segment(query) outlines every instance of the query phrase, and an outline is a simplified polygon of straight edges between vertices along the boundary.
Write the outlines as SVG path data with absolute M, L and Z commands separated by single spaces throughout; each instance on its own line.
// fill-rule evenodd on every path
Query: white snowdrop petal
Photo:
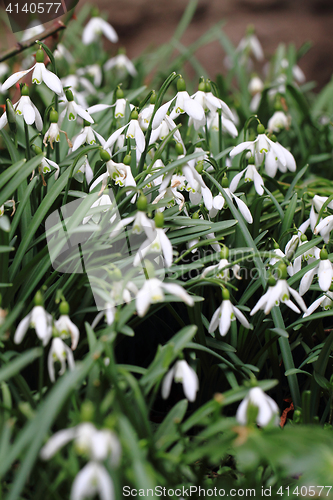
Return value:
M 46 68 L 43 63 L 42 72 L 42 77 L 45 84 L 54 92 L 58 95 L 60 96 L 63 92 L 63 88 L 60 80 L 55 74 L 48 70 Z
M 35 67 L 33 65 L 33 67 L 27 70 L 17 72 L 10 76 L 3 84 L 1 88 L 2 93 L 3 92 L 8 89 L 15 84 L 21 79 Z

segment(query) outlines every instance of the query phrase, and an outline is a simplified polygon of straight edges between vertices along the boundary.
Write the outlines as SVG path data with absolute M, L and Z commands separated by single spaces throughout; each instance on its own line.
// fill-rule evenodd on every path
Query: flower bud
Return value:
M 162 212 L 157 212 L 154 219 L 156 228 L 163 228 L 164 222 L 164 217 Z
M 123 91 L 119 86 L 116 91 L 116 99 L 120 99 L 124 98 L 124 93 Z
M 70 311 L 70 308 L 68 302 L 64 301 L 62 301 L 59 306 L 59 309 L 60 315 L 68 315 Z
M 130 165 L 131 163 L 131 154 L 127 154 L 124 158 L 123 163 L 126 165 Z
M 43 49 L 39 48 L 36 53 L 36 63 L 44 63 L 44 53 Z
M 65 92 L 66 98 L 68 102 L 70 102 L 74 101 L 74 97 L 72 91 L 69 89 L 68 88 Z
M 36 145 L 34 143 L 33 145 L 32 143 L 31 148 L 36 155 L 42 154 L 42 149 Z
M 228 188 L 229 186 L 229 182 L 227 177 L 225 175 L 222 180 L 222 188 Z
M 176 153 L 179 155 L 181 155 L 185 152 L 184 151 L 183 147 L 181 143 L 177 142 L 175 146 Z
M 102 149 L 100 151 L 100 157 L 102 161 L 106 162 L 110 160 L 111 158 L 110 154 L 106 151 L 107 150 Z
M 144 212 L 147 210 L 147 199 L 145 195 L 141 194 L 138 199 L 137 202 L 137 209 Z
M 185 80 L 181 77 L 177 80 L 177 90 L 178 92 L 182 91 L 186 91 L 186 84 Z
M 284 280 L 286 280 L 288 276 L 287 268 L 286 264 L 282 263 L 280 263 L 278 267 L 278 278 Z
M 205 85 L 205 92 L 211 92 L 211 85 L 209 80 L 206 80 Z
M 261 124 L 260 123 L 257 127 L 257 133 L 260 134 L 264 134 L 265 132 L 265 127 Z
M 29 89 L 28 85 L 24 84 L 23 86 L 22 84 L 21 91 L 21 96 L 29 96 Z
M 50 112 L 49 116 L 51 124 L 52 123 L 57 123 L 58 121 L 59 115 L 58 117 L 58 112 L 55 110 L 53 108 Z
M 16 119 L 16 113 L 13 106 L 11 101 L 9 100 L 11 99 L 7 99 L 6 102 L 6 113 L 7 119 L 11 132 L 15 134 L 17 130 Z
M 220 258 L 223 259 L 228 259 L 229 255 L 229 250 L 227 246 L 223 245 L 220 252 Z
M 43 296 L 40 290 L 38 291 L 37 291 L 34 298 L 34 302 L 35 306 L 43 306 L 44 303 Z
M 276 284 L 276 280 L 272 274 L 271 277 L 270 275 L 267 281 L 268 286 L 271 287 L 275 286 Z

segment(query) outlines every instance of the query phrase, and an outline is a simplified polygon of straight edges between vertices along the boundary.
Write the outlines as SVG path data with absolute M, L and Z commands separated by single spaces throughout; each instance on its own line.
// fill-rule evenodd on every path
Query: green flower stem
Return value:
M 28 162 L 31 158 L 30 144 L 29 135 L 28 125 L 26 123 L 24 119 L 24 129 L 25 133 L 26 151 L 26 156 Z

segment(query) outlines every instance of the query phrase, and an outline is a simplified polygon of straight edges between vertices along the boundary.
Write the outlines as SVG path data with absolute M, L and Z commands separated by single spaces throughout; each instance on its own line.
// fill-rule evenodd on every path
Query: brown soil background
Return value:
M 288 43 L 293 42 L 298 50 L 305 41 L 312 41 L 312 47 L 302 59 L 300 65 L 308 79 L 317 82 L 317 90 L 330 81 L 333 71 L 333 0 L 198 0 L 197 12 L 181 41 L 184 46 L 191 44 L 220 21 L 224 22 L 224 31 L 236 46 L 244 34 L 248 25 L 253 24 L 267 57 L 273 54 L 280 42 Z M 101 11 L 108 13 L 108 20 L 118 32 L 120 40 L 119 46 L 125 46 L 130 58 L 138 57 L 144 49 L 156 47 L 170 40 L 187 5 L 188 0 L 99 0 L 87 2 L 97 5 Z M 225 55 L 220 44 L 216 41 L 198 50 L 197 57 L 208 73 L 213 79 L 217 73 L 225 71 L 223 62 Z M 14 35 L 6 33 L 5 45 L 1 42 L 1 52 L 15 43 Z M 80 0 L 78 10 L 87 0 Z

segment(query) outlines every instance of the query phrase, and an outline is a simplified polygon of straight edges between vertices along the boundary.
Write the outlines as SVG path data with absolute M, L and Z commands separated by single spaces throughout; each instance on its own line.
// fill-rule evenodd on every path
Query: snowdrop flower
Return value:
M 250 157 L 248 160 L 248 166 L 243 170 L 239 173 L 235 175 L 230 184 L 230 191 L 232 192 L 236 191 L 236 190 L 241 178 L 244 176 L 245 178 L 245 182 L 253 181 L 254 183 L 255 189 L 258 195 L 261 196 L 264 194 L 264 188 L 263 190 L 264 183 L 263 179 L 258 172 L 254 164 L 254 158 Z
M 78 76 L 87 75 L 93 78 L 93 83 L 95 87 L 95 88 L 100 87 L 100 86 L 102 82 L 102 72 L 101 68 L 99 64 L 93 64 L 77 69 L 77 74 Z
M 94 329 L 102 318 L 105 315 L 105 322 L 109 325 L 113 324 L 115 318 L 116 310 L 116 305 L 127 304 L 138 294 L 138 290 L 135 284 L 131 281 L 125 282 L 122 278 L 118 281 L 113 281 L 112 285 L 112 289 L 110 293 L 110 300 L 105 305 L 105 309 L 97 314 L 91 326 Z M 117 268 L 114 272 L 121 277 L 121 271 Z
M 97 494 L 101 500 L 111 500 L 115 499 L 115 495 L 113 483 L 109 474 L 105 467 L 99 463 L 91 461 L 87 464 L 84 467 L 77 475 L 74 480 L 71 492 L 70 500 L 84 500 L 88 498 L 95 498 Z
M 106 161 L 106 167 L 107 171 L 96 179 L 90 186 L 90 192 L 99 184 L 102 182 L 101 192 L 106 188 L 108 179 L 111 178 L 115 183 L 121 187 L 127 187 L 131 186 L 135 187 L 136 183 L 132 173 L 130 165 L 126 163 L 131 161 L 130 155 L 128 155 L 124 158 L 124 163 L 117 163 L 112 160 L 109 154 L 106 150 L 101 150 L 100 155 L 102 160 Z M 134 202 L 136 197 L 136 194 L 131 201 Z
M 76 61 L 75 60 L 71 53 L 63 44 L 59 43 L 58 43 L 53 55 L 54 55 L 54 58 L 58 60 L 65 59 L 68 63 L 72 64 Z
M 290 115 L 286 115 L 283 111 L 276 111 L 270 119 L 269 119 L 267 127 L 270 133 L 271 132 L 279 132 L 283 129 L 289 129 L 291 121 L 291 119 Z
M 153 204 L 156 204 L 165 198 L 169 199 L 170 197 L 171 199 L 166 205 L 166 207 L 162 207 L 159 209 L 163 212 L 165 208 L 173 207 L 176 202 L 179 206 L 179 211 L 181 211 L 184 205 L 185 201 L 184 197 L 177 189 L 185 189 L 185 176 L 173 175 L 171 179 L 171 185 L 160 191 L 159 195 L 154 199 Z
M 147 234 L 147 239 L 143 242 L 134 258 L 133 264 L 135 267 L 139 265 L 147 254 L 151 253 L 158 253 L 159 255 L 163 254 L 166 266 L 170 267 L 172 263 L 172 247 L 171 243 L 169 239 L 165 233 L 165 229 L 163 229 L 164 219 L 162 212 L 157 212 L 154 219 L 155 225 L 154 230 L 152 234 Z
M 59 116 L 57 111 L 53 110 L 51 110 L 50 115 L 50 121 L 51 123 L 49 128 L 45 134 L 44 136 L 43 143 L 46 147 L 47 146 L 47 142 L 48 140 L 50 144 L 52 149 L 53 149 L 53 142 L 60 142 L 60 132 L 62 132 L 65 136 L 69 147 L 72 147 L 72 144 L 68 137 L 66 132 L 61 130 L 58 124 Z
M 29 24 L 26 30 L 24 30 L 21 40 L 21 43 L 30 39 L 34 37 L 35 39 L 37 38 L 39 34 L 43 33 L 45 29 L 42 23 L 41 25 L 38 20 L 35 20 L 30 23 Z
M 256 166 L 260 166 L 264 160 L 265 162 L 265 168 L 268 175 L 274 178 L 278 169 L 283 173 L 289 170 L 292 172 L 296 171 L 296 165 L 295 160 L 291 153 L 280 144 L 269 139 L 265 134 L 264 126 L 260 124 L 257 128 L 258 136 L 254 141 L 246 141 L 236 146 L 230 153 L 231 158 L 246 150 L 249 150 L 254 158 Z
M 333 215 L 326 217 L 320 221 L 318 225 L 314 228 L 314 233 L 316 236 L 319 232 L 323 237 L 325 242 L 328 243 L 329 239 L 329 235 L 333 228 Z
M 46 312 L 43 306 L 43 300 L 40 292 L 37 292 L 34 301 L 35 305 L 31 311 L 26 317 L 22 319 L 17 328 L 14 337 L 14 344 L 20 344 L 29 328 L 30 327 L 35 329 L 37 337 L 41 340 L 44 346 L 46 346 L 50 340 L 52 336 L 52 316 Z
M 299 289 L 300 295 L 304 295 L 309 289 L 315 275 L 317 274 L 319 287 L 324 291 L 328 291 L 332 283 L 333 273 L 333 268 L 332 264 L 328 258 L 327 250 L 323 248 L 318 255 L 320 259 L 318 264 L 314 268 L 309 271 L 305 273 L 301 280 Z
M 60 114 L 59 121 L 60 125 L 62 123 L 65 116 L 68 115 L 68 121 L 72 121 L 76 120 L 77 116 L 78 115 L 86 121 L 90 123 L 90 124 L 95 123 L 93 119 L 87 111 L 81 106 L 74 101 L 74 97 L 72 92 L 69 88 L 65 92 L 65 97 L 67 102 L 65 102 L 65 106 L 63 110 Z
M 138 112 L 134 109 L 131 114 L 131 118 L 129 123 L 115 131 L 108 139 L 104 145 L 104 149 L 111 148 L 125 129 L 127 128 L 126 134 L 126 138 L 131 138 L 135 140 L 136 145 L 137 157 L 137 161 L 139 160 L 145 148 L 145 137 L 140 127 L 138 120 Z
M 118 36 L 116 32 L 112 26 L 103 19 L 99 17 L 92 17 L 89 21 L 85 27 L 82 34 L 82 40 L 83 44 L 87 45 L 93 43 L 99 39 L 100 35 L 104 34 L 111 42 L 116 43 L 118 42 Z
M 82 76 L 76 75 L 68 75 L 62 78 L 61 80 L 63 87 L 71 87 L 76 91 L 75 95 L 78 102 L 85 110 L 88 106 L 86 98 L 97 93 L 96 89 L 92 83 L 86 78 Z M 91 114 L 91 109 L 87 111 Z M 85 90 L 81 90 L 82 87 Z
M 219 263 L 215 265 L 209 266 L 202 272 L 201 277 L 203 278 L 213 271 L 215 271 L 214 276 L 223 280 L 228 281 L 230 280 L 230 269 L 233 271 L 234 275 L 238 280 L 242 279 L 238 274 L 240 267 L 238 264 L 231 266 L 228 260 L 229 252 L 229 248 L 224 245 L 220 252 L 220 256 L 221 258 Z
M 32 102 L 29 96 L 29 89 L 27 85 L 24 85 L 21 90 L 21 97 L 13 106 L 16 113 L 21 116 L 22 115 L 25 122 L 29 125 L 35 124 L 38 131 L 41 131 L 43 127 L 43 123 L 42 118 L 36 106 Z M 0 119 L 0 130 L 8 123 L 7 113 L 5 112 Z
M 235 118 L 232 112 L 226 103 L 212 94 L 210 82 L 207 80 L 199 82 L 198 91 L 190 97 L 206 111 L 210 111 L 211 115 L 209 121 L 209 126 L 215 126 L 218 130 L 218 122 L 219 120 L 217 110 L 221 109 L 222 129 L 228 131 L 234 138 L 239 134 L 234 124 Z M 205 116 L 200 120 L 190 117 L 189 124 L 193 123 L 196 130 L 205 125 Z
M 287 243 L 285 247 L 285 254 L 287 259 L 289 260 L 292 258 L 298 247 L 300 245 L 306 242 L 307 238 L 306 239 L 305 233 L 309 226 L 310 222 L 309 218 L 308 220 L 307 220 L 303 223 L 300 226 L 297 230 L 297 234 L 292 236 L 292 237 Z
M 307 311 L 303 314 L 303 318 L 307 317 L 310 315 L 320 306 L 326 311 L 331 309 L 333 305 L 333 291 L 329 290 L 324 294 L 316 300 L 308 307 Z
M 321 227 L 318 231 L 316 227 L 318 218 L 318 214 L 326 201 L 328 200 L 328 197 L 324 197 L 315 195 L 312 201 L 312 206 L 310 211 L 310 215 L 309 219 L 312 231 L 316 234 L 320 233 L 323 238 L 325 243 L 329 243 L 329 237 L 331 229 L 331 225 L 329 224 L 330 220 L 329 218 Z M 333 201 L 326 206 L 324 213 L 328 208 L 333 209 Z M 323 221 L 321 218 L 319 222 Z
M 275 401 L 264 393 L 260 387 L 254 387 L 249 390 L 247 396 L 243 400 L 239 406 L 236 413 L 236 420 L 241 425 L 246 425 L 249 423 L 248 419 L 250 412 L 250 408 L 254 407 L 258 409 L 256 420 L 257 425 L 264 427 L 268 425 L 272 420 L 276 426 L 279 424 L 279 408 Z
M 183 78 L 180 77 L 177 82 L 177 92 L 176 96 L 166 103 L 159 108 L 156 113 L 153 120 L 152 127 L 154 130 L 160 125 L 173 101 L 176 99 L 175 106 L 171 114 L 171 119 L 173 119 L 181 114 L 186 113 L 190 117 L 196 121 L 201 122 L 205 119 L 205 115 L 203 107 L 197 102 L 191 98 L 186 90 L 186 84 Z
M 182 286 L 175 283 L 166 283 L 156 278 L 146 279 L 143 286 L 137 294 L 136 299 L 136 307 L 138 315 L 142 317 L 146 314 L 149 308 L 150 304 L 164 301 L 164 291 L 169 293 L 178 297 L 189 306 L 193 306 L 194 302 L 193 298 L 186 292 Z
M 101 215 L 101 213 L 105 213 L 106 212 L 112 208 L 112 203 L 109 196 L 107 194 L 103 194 L 91 205 L 90 209 L 93 209 L 99 207 L 104 207 L 106 208 L 101 208 L 101 210 L 94 214 L 91 214 L 83 218 L 82 224 L 86 224 L 87 223 L 92 219 L 92 220 L 96 225 L 100 221 Z M 112 221 L 112 218 L 109 220 Z
M 55 74 L 48 70 L 46 68 L 44 64 L 44 52 L 41 48 L 36 51 L 36 62 L 34 66 L 27 70 L 17 72 L 10 76 L 4 83 L 2 87 L 2 91 L 7 90 L 21 79 L 28 73 L 33 70 L 32 79 L 32 83 L 36 83 L 38 85 L 43 82 L 55 93 L 60 96 L 63 92 L 62 84 L 60 80 Z
M 59 165 L 55 162 L 45 157 L 43 158 L 42 158 L 41 162 L 38 167 L 39 171 L 42 175 L 51 172 L 52 168 L 56 169 L 55 175 L 55 179 L 57 179 L 59 175 L 60 171 Z M 38 155 L 43 153 L 41 148 L 34 144 L 31 146 L 35 154 Z M 34 170 L 33 173 L 34 175 Z
M 105 145 L 105 141 L 103 137 L 94 130 L 90 125 L 90 123 L 84 120 L 84 126 L 83 128 L 77 136 L 73 139 L 73 143 L 72 150 L 73 152 L 77 150 L 80 146 L 86 143 L 90 145 L 96 144 L 96 138 L 97 138 L 101 145 L 106 149 Z
M 75 366 L 74 358 L 72 351 L 59 337 L 55 337 L 52 341 L 51 347 L 48 356 L 48 369 L 49 375 L 51 382 L 55 383 L 55 374 L 54 363 L 57 362 L 61 363 L 61 368 L 58 374 L 61 376 L 65 373 L 66 369 L 66 359 L 70 370 L 74 370 Z
M 237 307 L 233 306 L 230 300 L 230 295 L 228 289 L 222 289 L 222 302 L 213 315 L 208 329 L 209 333 L 213 333 L 218 326 L 221 336 L 225 336 L 228 332 L 231 326 L 231 322 L 236 320 L 236 317 L 244 327 L 248 329 L 252 329 L 252 327 L 249 323 L 244 315 Z
M 71 347 L 72 351 L 76 349 L 79 339 L 80 334 L 79 330 L 75 324 L 71 321 L 68 315 L 69 313 L 69 307 L 68 302 L 62 301 L 59 307 L 60 316 L 58 320 L 55 321 L 54 325 L 60 336 L 63 339 L 71 338 L 72 343 Z
M 290 299 L 290 294 L 295 299 L 297 303 L 304 312 L 307 310 L 306 306 L 300 294 L 295 290 L 289 286 L 286 280 L 288 275 L 286 264 L 280 263 L 279 270 L 280 279 L 276 280 L 272 275 L 268 280 L 268 290 L 259 300 L 250 313 L 252 317 L 258 310 L 263 309 L 266 316 L 274 306 L 278 306 L 281 302 L 286 304 L 289 308 L 298 313 L 300 313 L 299 309 Z
M 165 376 L 162 383 L 161 391 L 163 400 L 169 397 L 173 380 L 177 383 L 182 383 L 185 397 L 191 402 L 194 402 L 196 398 L 196 394 L 199 388 L 199 382 L 198 377 L 196 373 L 188 364 L 185 360 L 178 360 Z
M 84 422 L 76 426 L 59 431 L 52 436 L 40 451 L 40 457 L 44 460 L 48 460 L 54 456 L 60 449 L 74 439 L 75 450 L 81 455 L 87 455 L 89 459 L 98 462 L 104 461 L 109 458 L 111 466 L 118 466 L 121 456 L 121 445 L 116 435 L 111 431 L 107 429 L 98 430 L 91 422 Z
M 246 36 L 242 38 L 236 50 L 238 52 L 245 54 L 252 54 L 258 61 L 262 61 L 264 59 L 264 55 L 263 50 L 258 38 L 257 38 L 252 27 L 249 27 Z
M 131 60 L 127 57 L 125 53 L 121 52 L 118 55 L 110 59 L 105 63 L 103 67 L 105 71 L 107 71 L 113 68 L 115 68 L 120 75 L 121 76 L 125 75 L 125 72 L 128 72 L 131 76 L 135 77 L 137 74 L 136 68 L 135 67 Z
M 85 160 L 81 167 L 79 169 L 75 174 L 74 177 L 77 181 L 82 183 L 84 178 L 83 176 L 85 176 L 87 183 L 90 184 L 92 180 L 94 175 L 91 167 L 89 163 L 88 158 L 89 157 L 85 156 Z
M 135 216 L 126 217 L 117 223 L 114 229 L 110 235 L 110 239 L 116 237 L 123 228 L 127 226 L 133 222 L 132 233 L 135 234 L 140 234 L 144 231 L 149 238 L 154 238 L 154 230 L 155 232 L 154 222 L 146 216 L 147 203 L 147 199 L 145 195 L 140 195 L 137 201 L 137 208 L 138 210 Z
M 222 179 L 222 186 L 226 194 L 231 200 L 234 199 L 241 213 L 246 221 L 250 224 L 252 224 L 253 220 L 252 216 L 250 211 L 244 202 L 231 191 L 228 186 L 228 180 L 226 177 Z M 214 218 L 217 212 L 223 208 L 225 203 L 225 197 L 221 194 L 219 194 L 213 198 L 213 207 L 210 211 L 210 216 Z
M 238 136 L 238 131 L 234 123 L 229 119 L 223 116 L 221 121 L 222 125 L 222 132 L 227 132 L 234 138 Z M 210 112 L 207 118 L 207 124 L 210 129 L 217 131 L 219 131 L 219 113 L 217 112 Z
M 261 98 L 261 95 L 264 88 L 264 84 L 260 78 L 257 76 L 255 76 L 251 78 L 251 79 L 248 86 L 249 93 L 251 94 L 252 98 L 249 108 L 251 112 L 255 113 L 257 110 L 259 106 Z

